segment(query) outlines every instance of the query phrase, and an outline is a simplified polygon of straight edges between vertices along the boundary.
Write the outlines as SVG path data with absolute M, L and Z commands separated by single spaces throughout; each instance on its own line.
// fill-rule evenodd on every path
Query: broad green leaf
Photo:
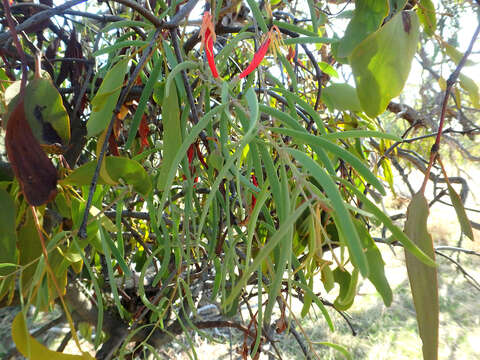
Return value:
M 389 0 L 390 12 L 390 14 L 394 14 L 399 11 L 403 10 L 407 2 L 407 0 Z
M 469 237 L 473 242 L 474 236 L 472 226 L 470 221 L 467 215 L 463 204 L 459 196 L 450 184 L 447 184 L 450 197 L 458 218 L 461 228 L 462 233 Z
M 2 214 L 0 218 L 0 264 L 17 264 L 17 258 L 18 260 L 16 244 L 17 238 L 15 226 L 16 210 L 14 201 L 8 192 L 0 188 L 0 207 L 2 210 Z M 14 269 L 8 267 L 0 268 L 0 276 L 8 275 Z
M 339 76 L 337 71 L 329 64 L 325 62 L 321 61 L 319 62 L 318 63 L 319 67 L 324 73 L 329 75 L 332 77 L 338 78 Z
M 438 360 L 438 354 L 439 308 L 437 273 L 436 268 L 428 266 L 421 262 L 413 255 L 409 251 L 405 251 L 406 263 L 413 299 L 417 316 L 417 322 L 421 339 L 423 343 L 422 351 L 424 360 Z M 432 238 L 427 229 L 427 222 L 429 211 L 428 203 L 423 194 L 419 192 L 413 196 L 407 210 L 407 219 L 405 225 L 405 232 L 423 252 L 435 260 L 435 256 Z
M 114 182 L 119 183 L 122 181 L 133 186 L 134 190 L 145 195 L 149 193 L 152 187 L 152 185 L 150 177 L 143 167 L 136 161 L 128 158 L 122 157 L 107 156 L 104 159 L 106 169 L 110 177 Z M 74 170 L 71 174 L 64 179 L 60 180 L 60 183 L 75 185 L 79 186 L 84 185 L 90 185 L 97 163 L 96 161 L 91 161 Z M 108 184 L 100 175 L 98 182 L 100 184 Z
M 118 101 L 126 72 L 129 59 L 122 59 L 109 70 L 105 76 L 100 87 L 92 100 L 92 111 L 89 119 L 87 123 L 87 132 L 88 138 L 99 134 L 106 128 L 114 114 L 113 113 Z
M 340 287 L 340 291 L 339 294 L 335 300 L 334 303 L 335 308 L 342 311 L 348 310 L 352 306 L 356 293 L 357 286 L 358 282 L 358 269 L 354 269 L 351 274 L 346 271 L 341 269 L 338 266 L 333 272 L 334 281 L 338 283 Z
M 366 37 L 377 30 L 381 25 L 384 18 L 388 15 L 389 9 L 388 0 L 355 0 L 355 10 L 354 15 L 348 25 L 343 38 L 339 42 L 337 53 L 339 57 L 343 58 L 349 56 L 358 44 L 362 42 Z
M 353 219 L 361 240 L 363 248 L 366 249 L 365 253 L 368 261 L 370 272 L 368 278 L 375 287 L 380 295 L 381 295 L 385 305 L 390 306 L 393 298 L 392 291 L 385 275 L 384 268 L 385 264 L 383 260 L 380 252 L 371 236 L 369 231 L 365 224 L 358 219 Z
M 470 100 L 472 104 L 475 108 L 480 109 L 480 94 L 478 85 L 471 78 L 466 76 L 460 73 L 459 78 L 460 86 L 467 92 L 470 98 Z
M 182 143 L 182 139 L 180 121 L 180 111 L 176 86 L 173 84 L 170 88 L 168 95 L 165 89 L 165 93 L 162 111 L 163 135 L 163 157 L 157 186 L 160 191 L 164 190 L 167 175 L 173 165 L 173 161 Z
M 363 111 L 359 101 L 357 94 L 356 89 L 351 86 L 347 84 L 334 84 L 327 87 L 322 90 L 322 99 L 328 107 L 330 111 L 334 110 L 358 112 Z
M 43 360 L 47 359 L 52 360 L 94 360 L 94 358 L 85 352 L 81 355 L 77 355 L 65 354 L 50 350 L 39 342 L 29 334 L 23 312 L 19 312 L 15 317 L 12 323 L 12 338 L 18 351 L 29 360 Z
M 419 37 L 419 20 L 415 12 L 403 11 L 396 15 L 380 29 L 369 36 L 357 46 L 351 55 L 350 60 L 356 84 L 357 94 L 363 109 L 368 116 L 374 117 L 384 112 L 391 99 L 399 95 L 403 88 L 409 74 L 412 60 L 416 50 Z
M 336 185 L 328 174 L 313 160 L 303 152 L 293 149 L 284 149 L 289 153 L 295 157 L 312 175 L 320 184 L 323 188 L 328 198 L 331 202 L 334 210 L 334 217 L 336 226 L 343 235 L 347 246 L 349 250 L 350 255 L 363 276 L 367 277 L 369 273 L 368 263 L 360 240 L 350 214 L 346 208 L 345 203 Z
M 25 113 L 30 126 L 36 138 L 43 144 L 51 144 L 59 141 L 64 144 L 68 143 L 70 138 L 70 120 L 62 101 L 62 98 L 58 91 L 49 79 L 41 78 L 35 78 L 29 83 L 25 89 L 25 95 L 24 99 Z
M 435 32 L 437 24 L 436 16 L 435 7 L 432 0 L 421 0 L 418 4 L 418 15 L 420 22 L 422 25 L 426 34 L 432 36 Z

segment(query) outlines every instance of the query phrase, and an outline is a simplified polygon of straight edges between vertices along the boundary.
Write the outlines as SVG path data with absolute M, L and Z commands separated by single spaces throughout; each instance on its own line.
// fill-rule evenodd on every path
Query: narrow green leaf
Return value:
M 122 59 L 109 70 L 105 76 L 100 87 L 91 102 L 92 110 L 90 117 L 87 123 L 87 131 L 88 137 L 96 136 L 105 130 L 111 119 L 119 97 L 129 61 L 128 59 Z
M 439 341 L 438 337 L 439 327 L 439 306 L 438 291 L 437 272 L 436 268 L 428 266 L 421 262 L 408 251 L 405 251 L 406 263 L 413 299 L 417 316 L 417 322 L 419 329 L 419 333 L 423 343 L 422 349 L 424 360 L 438 360 L 438 349 Z M 407 219 L 405 225 L 405 232 L 415 243 L 420 249 L 434 260 L 435 256 L 432 238 L 427 229 L 427 222 L 429 211 L 428 203 L 423 194 L 419 192 L 415 194 L 410 203 L 407 210 Z
M 399 241 L 408 251 L 414 255 L 421 261 L 429 266 L 435 267 L 436 265 L 435 261 L 424 252 L 403 232 L 395 225 L 388 215 L 381 210 L 364 194 L 352 184 L 345 180 L 337 177 L 336 180 L 340 182 L 347 187 L 358 197 L 363 204 L 364 208 L 365 209 L 370 212 L 379 220 L 383 223 L 392 234 L 395 240 Z
M 302 37 L 298 36 L 300 37 L 288 38 L 283 40 L 284 45 L 303 44 L 315 44 L 313 43 L 330 44 L 336 41 L 332 38 L 328 38 L 316 36 L 306 36 Z
M 171 86 L 171 90 L 167 93 L 168 84 L 165 90 L 165 95 L 162 110 L 163 136 L 163 157 L 157 186 L 160 191 L 164 191 L 166 177 L 173 165 L 173 161 L 182 142 L 181 128 L 180 123 L 180 110 L 179 106 L 176 86 Z M 175 78 L 172 75 L 173 71 L 169 76 L 169 80 L 171 81 Z
M 16 244 L 17 238 L 15 225 L 16 211 L 15 204 L 13 199 L 8 192 L 0 188 L 0 206 L 2 210 L 2 216 L 0 216 L 0 264 L 6 265 L 7 264 L 16 264 L 18 258 Z M 13 269 L 4 269 L 0 269 L 0 277 L 9 274 Z
M 313 144 L 317 145 L 336 155 L 343 160 L 348 163 L 362 176 L 378 190 L 382 195 L 386 194 L 384 187 L 378 179 L 361 160 L 348 151 L 333 143 L 322 138 L 322 136 L 316 136 L 306 133 L 284 128 L 271 128 L 272 131 L 291 136 L 296 140 L 302 142 L 312 145 Z
M 450 197 L 458 218 L 461 228 L 462 233 L 464 234 L 474 242 L 474 236 L 472 226 L 470 221 L 467 215 L 463 204 L 459 196 L 450 184 L 447 184 Z
M 336 226 L 343 235 L 351 257 L 363 276 L 367 277 L 369 273 L 368 263 L 361 244 L 357 231 L 353 224 L 350 213 L 347 210 L 345 204 L 337 187 L 330 176 L 314 161 L 303 152 L 293 149 L 284 149 L 289 153 L 295 157 L 315 178 L 321 185 L 324 189 L 325 193 L 332 203 L 335 212 L 334 216 Z
M 231 303 L 240 293 L 245 286 L 252 273 L 260 266 L 265 258 L 271 254 L 274 249 L 289 230 L 303 211 L 311 202 L 307 201 L 302 204 L 292 213 L 288 217 L 281 225 L 275 233 L 258 253 L 252 263 L 246 268 L 241 277 L 237 282 L 225 302 L 225 304 Z

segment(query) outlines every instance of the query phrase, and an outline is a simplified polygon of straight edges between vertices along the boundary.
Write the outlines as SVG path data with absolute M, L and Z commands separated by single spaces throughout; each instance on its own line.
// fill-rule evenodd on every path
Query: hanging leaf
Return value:
M 388 0 L 357 0 L 355 3 L 355 9 L 353 18 L 348 25 L 343 38 L 340 41 L 337 52 L 339 58 L 344 58 L 349 56 L 358 44 L 359 44 L 369 35 L 377 30 L 380 26 L 384 18 L 388 15 L 389 9 Z
M 415 12 L 403 11 L 396 15 L 380 29 L 366 38 L 363 42 L 358 45 L 351 55 L 350 60 L 356 84 L 357 93 L 363 109 L 368 116 L 374 117 L 384 112 L 391 99 L 399 95 L 403 88 L 409 74 L 412 60 L 416 50 L 419 37 L 419 20 Z
M 93 360 L 94 358 L 85 352 L 81 355 L 75 355 L 65 354 L 50 350 L 40 343 L 33 337 L 29 333 L 24 317 L 24 313 L 20 312 L 15 317 L 12 323 L 12 338 L 19 352 L 29 360 L 43 360 L 47 359 L 52 360 Z
M 163 103 L 162 113 L 163 131 L 163 156 L 158 183 L 159 190 L 163 190 L 165 186 L 165 181 L 168 173 L 173 165 L 173 161 L 182 143 L 181 129 L 180 124 L 180 107 L 179 109 L 177 90 L 175 84 L 171 84 L 169 92 L 165 91 L 165 95 Z
M 119 97 L 127 68 L 129 59 L 123 59 L 116 64 L 108 71 L 92 101 L 92 112 L 87 123 L 87 129 L 88 137 L 96 136 L 106 128 L 111 119 Z
M 453 46 L 446 42 L 442 42 L 441 45 L 444 51 L 456 65 L 458 65 L 463 57 L 463 53 Z M 475 62 L 469 59 L 467 59 L 465 63 L 465 66 L 471 66 L 476 64 Z
M 473 241 L 474 239 L 473 231 L 471 223 L 467 215 L 463 204 L 459 196 L 450 184 L 447 184 L 450 197 L 458 218 L 461 228 L 462 233 L 464 234 Z
M 468 77 L 460 73 L 459 77 L 459 81 L 460 85 L 468 94 L 470 98 L 470 100 L 472 104 L 475 108 L 480 109 L 480 95 L 479 88 L 475 81 Z
M 8 192 L 0 188 L 0 206 L 2 210 L 2 216 L 0 216 L 0 264 L 11 264 L 14 266 L 6 266 L 0 269 L 0 276 L 8 275 L 13 270 L 14 270 L 17 263 L 17 251 L 16 244 L 17 236 L 16 238 L 15 219 L 16 213 L 15 204 L 13 199 Z
M 56 194 L 57 172 L 51 161 L 43 151 L 38 142 L 35 138 L 26 119 L 23 99 L 20 99 L 11 114 L 7 126 L 7 132 L 5 138 L 5 144 L 9 160 L 28 203 L 34 206 L 39 206 L 53 199 Z
M 322 90 L 322 99 L 330 110 L 349 111 L 358 112 L 363 111 L 359 101 L 357 94 L 356 89 L 351 86 L 347 84 L 334 84 L 327 87 Z
M 354 222 L 364 249 L 366 249 L 365 253 L 369 266 L 370 271 L 368 277 L 370 281 L 375 287 L 380 295 L 381 295 L 385 305 L 390 306 L 391 305 L 393 296 L 391 288 L 385 275 L 384 266 L 385 265 L 380 252 L 371 236 L 367 226 L 358 219 L 354 219 Z
M 347 310 L 352 306 L 356 293 L 357 286 L 358 280 L 358 269 L 355 268 L 351 274 L 346 271 L 341 269 L 337 267 L 333 272 L 334 281 L 338 283 L 340 287 L 340 291 L 339 294 L 335 300 L 334 303 L 335 308 L 341 311 Z
M 438 353 L 439 310 L 437 272 L 436 268 L 428 266 L 421 262 L 413 255 L 409 251 L 405 251 L 406 263 L 411 289 L 417 317 L 417 322 L 421 339 L 423 343 L 423 356 L 424 360 L 438 360 Z M 410 203 L 407 210 L 407 218 L 404 231 L 409 238 L 413 240 L 418 247 L 426 254 L 434 260 L 435 256 L 432 238 L 427 229 L 427 222 L 429 211 L 428 203 L 423 194 L 419 192 L 415 194 Z
M 431 0 L 420 0 L 418 7 L 419 7 L 418 14 L 420 22 L 422 25 L 426 34 L 429 36 L 433 35 L 436 29 L 437 23 L 435 10 L 435 6 Z

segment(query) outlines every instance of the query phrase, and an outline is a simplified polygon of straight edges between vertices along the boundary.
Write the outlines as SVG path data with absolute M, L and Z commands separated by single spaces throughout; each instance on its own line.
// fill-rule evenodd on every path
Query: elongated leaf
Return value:
M 87 123 L 87 132 L 89 137 L 95 136 L 101 133 L 107 126 L 111 119 L 119 97 L 126 72 L 128 63 L 128 59 L 123 59 L 116 64 L 108 71 L 92 101 L 92 112 Z
M 470 220 L 469 220 L 462 202 L 459 196 L 450 184 L 448 184 L 448 189 L 450 197 L 458 218 L 461 228 L 462 233 L 469 237 L 473 242 L 474 238 L 472 226 Z
M 391 99 L 399 95 L 409 74 L 412 60 L 416 50 L 419 37 L 419 20 L 415 12 L 403 11 L 397 14 L 380 29 L 370 35 L 355 48 L 351 55 L 350 60 L 355 79 L 357 92 L 361 104 L 367 116 L 374 117 L 384 112 Z
M 335 308 L 342 311 L 348 310 L 352 306 L 356 293 L 357 286 L 358 280 L 358 270 L 356 269 L 353 270 L 352 274 L 348 273 L 348 272 L 337 267 L 333 272 L 334 281 L 338 283 L 340 287 L 340 291 L 337 297 L 334 302 Z
M 83 353 L 82 355 L 71 355 L 53 351 L 48 349 L 29 334 L 25 321 L 23 312 L 19 312 L 15 317 L 12 324 L 12 337 L 18 351 L 29 360 L 43 360 L 47 359 L 52 360 L 94 360 L 94 358 L 87 353 Z
M 468 94 L 470 98 L 470 100 L 472 104 L 475 108 L 480 109 L 480 93 L 478 85 L 476 84 L 474 80 L 467 76 L 460 73 L 459 77 L 459 81 L 460 85 Z
M 348 57 L 358 44 L 362 41 L 369 35 L 377 30 L 380 26 L 384 18 L 388 15 L 389 9 L 388 0 L 357 0 L 355 3 L 355 9 L 353 18 L 348 25 L 344 36 L 341 40 L 338 47 L 338 57 L 343 58 Z
M 417 322 L 420 336 L 422 340 L 423 344 L 422 348 L 424 360 L 438 360 L 438 349 L 439 313 L 438 290 L 437 273 L 436 268 L 430 267 L 421 262 L 409 252 L 405 250 L 406 263 L 413 299 L 417 316 Z M 410 203 L 407 210 L 407 219 L 405 225 L 405 232 L 415 243 L 420 249 L 434 260 L 435 256 L 432 238 L 427 229 L 427 220 L 429 212 L 428 203 L 423 194 L 419 192 L 415 194 Z
M 394 224 L 388 215 L 387 215 L 381 210 L 358 189 L 350 183 L 340 178 L 335 178 L 347 187 L 360 199 L 363 204 L 365 209 L 370 212 L 390 230 L 395 240 L 399 241 L 408 251 L 414 255 L 421 261 L 429 266 L 435 267 L 436 265 L 435 261 L 424 252 L 403 232 Z
M 0 216 L 0 264 L 4 264 L 4 267 L 0 269 L 0 276 L 8 275 L 16 268 L 8 268 L 12 266 L 5 267 L 7 264 L 11 264 L 15 267 L 18 258 L 17 251 L 17 235 L 15 231 L 15 203 L 9 193 L 2 189 L 0 189 L 0 207 L 2 210 L 2 216 Z
M 180 110 L 178 102 L 177 90 L 175 85 L 170 87 L 168 95 L 166 90 L 163 105 L 162 121 L 163 123 L 163 158 L 157 185 L 160 191 L 165 189 L 165 184 L 166 176 L 171 169 L 173 162 L 178 150 L 182 143 L 182 139 L 180 123 Z M 169 78 L 174 79 L 174 77 L 169 77 Z
M 272 237 L 268 241 L 265 245 L 258 253 L 254 260 L 243 273 L 241 278 L 239 279 L 226 300 L 225 304 L 231 303 L 240 293 L 246 284 L 247 281 L 251 275 L 262 263 L 265 258 L 271 254 L 274 249 L 289 230 L 303 211 L 309 204 L 309 202 L 303 202 L 294 212 L 290 214 L 286 221 L 282 224 Z
M 356 229 L 353 224 L 350 213 L 347 210 L 344 202 L 337 187 L 330 176 L 314 161 L 303 152 L 293 149 L 284 149 L 292 155 L 311 173 L 324 189 L 325 193 L 332 203 L 335 212 L 334 216 L 336 225 L 338 229 L 343 235 L 351 257 L 353 262 L 357 266 L 364 277 L 367 277 L 369 273 L 368 263 Z
M 422 25 L 426 34 L 432 36 L 435 32 L 437 24 L 435 9 L 434 5 L 432 0 L 420 0 L 419 5 L 418 3 L 419 9 L 418 14 L 420 22 Z
M 320 136 L 316 136 L 306 133 L 288 129 L 278 128 L 272 128 L 273 131 L 291 136 L 297 140 L 311 145 L 315 144 L 338 156 L 340 158 L 352 165 L 355 170 L 361 175 L 379 191 L 384 195 L 386 194 L 384 187 L 374 174 L 372 174 L 369 168 L 359 159 L 348 151 L 329 141 L 324 139 Z
M 380 295 L 381 295 L 385 305 L 390 306 L 392 302 L 393 294 L 385 274 L 384 267 L 384 262 L 380 252 L 372 238 L 368 229 L 359 219 L 355 219 L 355 224 L 361 240 L 362 242 L 362 246 L 367 250 L 365 252 L 369 265 L 370 272 L 368 278 L 375 287 Z

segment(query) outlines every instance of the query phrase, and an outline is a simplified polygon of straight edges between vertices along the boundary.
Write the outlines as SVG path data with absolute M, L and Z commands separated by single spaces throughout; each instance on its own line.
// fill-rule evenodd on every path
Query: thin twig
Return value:
M 436 158 L 439 150 L 442 133 L 444 124 L 447 105 L 452 88 L 455 83 L 473 48 L 475 42 L 480 32 L 480 22 L 479 22 L 473 36 L 467 49 L 459 63 L 456 68 L 453 72 L 449 77 L 446 83 L 446 88 L 441 110 L 439 125 L 436 139 L 434 144 L 431 149 L 430 154 L 430 159 L 421 189 L 422 194 L 425 191 L 426 185 L 428 181 L 431 169 Z

